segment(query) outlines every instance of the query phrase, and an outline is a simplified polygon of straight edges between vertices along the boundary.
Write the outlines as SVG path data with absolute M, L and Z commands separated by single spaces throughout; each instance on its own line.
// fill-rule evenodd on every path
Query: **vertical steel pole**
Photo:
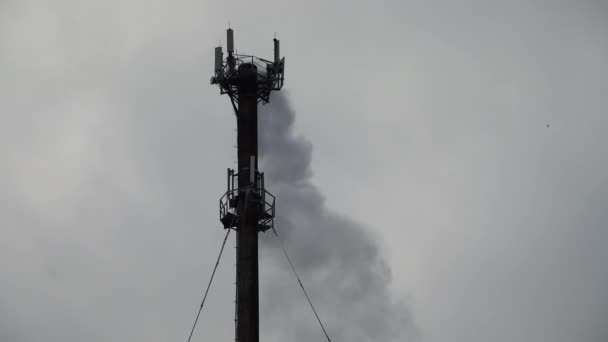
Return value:
M 238 245 L 237 254 L 237 342 L 259 342 L 259 303 L 258 252 L 257 207 L 253 193 L 244 189 L 249 189 L 253 190 L 255 179 L 250 180 L 250 173 L 257 171 L 258 154 L 257 127 L 257 73 L 252 69 L 247 69 L 245 65 L 240 65 L 238 72 L 238 112 L 237 116 L 238 174 L 238 186 L 240 190 L 238 203 L 239 209 L 239 222 L 237 232 Z

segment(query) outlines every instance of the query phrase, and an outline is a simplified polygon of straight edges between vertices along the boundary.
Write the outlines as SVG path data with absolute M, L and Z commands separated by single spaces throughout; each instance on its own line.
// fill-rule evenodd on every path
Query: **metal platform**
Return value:
M 237 230 L 239 222 L 239 216 L 243 208 L 239 208 L 239 195 L 247 199 L 241 202 L 248 206 L 253 206 L 258 208 L 257 223 L 258 231 L 264 232 L 274 227 L 275 209 L 275 196 L 264 189 L 264 173 L 256 173 L 256 181 L 254 186 L 243 189 L 235 188 L 235 184 L 238 184 L 237 177 L 233 169 L 228 169 L 227 173 L 228 177 L 227 192 L 220 198 L 219 205 L 219 216 L 224 229 L 232 229 Z

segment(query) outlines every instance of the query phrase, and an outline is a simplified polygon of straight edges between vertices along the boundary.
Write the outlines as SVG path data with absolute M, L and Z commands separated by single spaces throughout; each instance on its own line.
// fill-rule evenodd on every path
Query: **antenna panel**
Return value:
M 279 63 L 280 59 L 280 50 L 279 39 L 278 41 L 275 37 L 274 42 L 274 61 L 275 63 Z
M 227 31 L 227 49 L 228 53 L 233 53 L 234 51 L 233 31 L 230 27 Z
M 222 48 L 223 47 L 216 47 L 215 50 L 215 71 L 216 73 L 222 70 L 223 55 Z

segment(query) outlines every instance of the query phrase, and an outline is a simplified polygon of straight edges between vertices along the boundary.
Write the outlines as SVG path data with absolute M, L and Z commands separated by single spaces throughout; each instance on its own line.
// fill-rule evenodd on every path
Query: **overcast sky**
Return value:
M 282 1 L 0 0 L 0 341 L 185 341 L 224 236 L 217 215 L 217 200 L 225 190 L 225 168 L 235 167 L 235 119 L 228 99 L 208 83 L 213 69 L 213 47 L 224 40 L 229 21 L 234 30 L 237 51 L 272 58 L 272 37 L 276 31 L 286 63 L 286 91 L 260 110 L 262 165 L 268 189 L 278 195 L 279 226 L 334 341 L 523 342 L 608 342 L 608 81 L 608 4 L 604 1 Z M 321 341 L 323 336 L 270 236 L 261 236 L 261 334 L 264 341 Z M 193 341 L 228 341 L 233 338 L 234 250 L 228 247 Z

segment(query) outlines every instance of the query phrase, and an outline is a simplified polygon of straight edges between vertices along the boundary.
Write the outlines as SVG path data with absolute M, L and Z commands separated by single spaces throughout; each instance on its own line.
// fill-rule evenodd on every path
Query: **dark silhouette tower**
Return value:
M 235 323 L 235 341 L 240 342 L 259 342 L 258 233 L 273 228 L 275 212 L 275 198 L 264 188 L 264 175 L 258 171 L 258 135 L 257 106 L 258 102 L 268 103 L 271 90 L 280 90 L 283 84 L 285 59 L 279 57 L 279 41 L 274 38 L 274 61 L 269 61 L 253 56 L 236 54 L 234 50 L 233 29 L 227 29 L 227 47 L 228 57 L 224 59 L 221 46 L 215 49 L 215 72 L 210 84 L 218 84 L 221 93 L 229 96 L 237 118 L 237 133 L 238 167 L 237 171 L 228 168 L 227 183 L 227 191 L 220 200 L 220 219 L 225 229 L 235 229 L 237 234 L 236 296 Z

